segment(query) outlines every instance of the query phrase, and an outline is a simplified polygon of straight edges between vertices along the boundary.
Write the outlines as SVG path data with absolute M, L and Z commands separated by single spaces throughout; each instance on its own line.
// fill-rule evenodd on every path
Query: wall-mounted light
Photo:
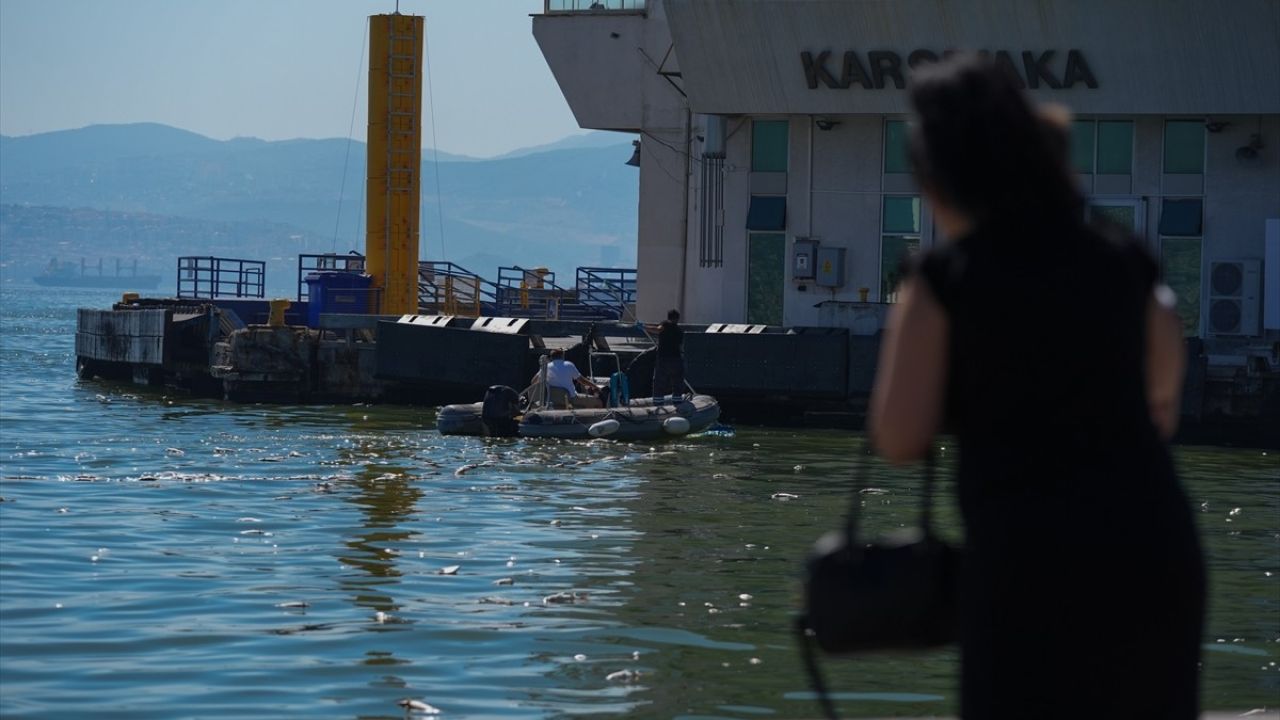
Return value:
M 835 126 L 840 124 L 840 121 L 828 118 L 817 118 L 815 120 L 815 124 L 821 131 L 829 131 L 835 127 Z
M 629 160 L 625 162 L 626 165 L 636 167 L 640 166 L 640 140 L 632 140 L 633 148 L 633 153 Z
M 1205 120 L 1205 129 L 1210 133 L 1218 133 L 1230 125 L 1231 123 L 1227 121 L 1219 121 Z
M 1260 132 L 1251 135 L 1249 142 L 1245 145 L 1238 148 L 1235 152 L 1235 157 L 1241 161 L 1250 161 L 1255 159 L 1259 156 L 1259 152 L 1264 146 Z

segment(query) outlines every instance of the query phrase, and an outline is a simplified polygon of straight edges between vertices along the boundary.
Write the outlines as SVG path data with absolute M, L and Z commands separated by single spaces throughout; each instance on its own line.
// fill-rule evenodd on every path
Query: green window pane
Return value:
M 884 233 L 900 233 L 911 234 L 920 232 L 920 198 L 916 196 L 884 196 L 883 201 L 883 213 L 882 228 Z
M 885 122 L 884 173 L 912 173 L 908 156 L 907 122 L 899 120 L 892 120 Z
M 1133 123 L 1129 121 L 1100 121 L 1097 127 L 1097 173 L 1102 174 L 1132 174 L 1133 140 Z
M 904 260 L 915 254 L 919 248 L 920 240 L 918 236 L 886 235 L 882 237 L 881 262 L 882 266 L 881 289 L 881 302 L 896 302 L 898 287 L 901 281 L 905 265 Z
M 788 134 L 788 121 L 782 121 L 754 121 L 752 129 L 752 172 L 787 172 Z
M 1095 124 L 1093 120 L 1072 121 L 1070 135 L 1070 148 L 1072 165 L 1075 171 L 1079 173 L 1090 174 L 1094 172 L 1094 152 Z
M 781 325 L 783 320 L 783 305 L 785 258 L 785 233 L 749 233 L 749 245 L 747 296 L 747 322 L 753 324 Z
M 1162 238 L 1161 256 L 1165 283 L 1173 290 L 1177 297 L 1177 310 L 1183 322 L 1185 336 L 1197 336 L 1199 327 L 1201 287 L 1201 248 L 1202 242 L 1200 238 Z
M 1137 232 L 1137 216 L 1136 207 L 1132 205 L 1091 205 L 1090 210 L 1090 215 L 1094 220 L 1113 224 L 1131 233 Z
M 1190 121 L 1168 121 L 1165 125 L 1164 170 L 1166 174 L 1202 174 L 1204 170 L 1205 130 L 1203 122 L 1199 120 Z

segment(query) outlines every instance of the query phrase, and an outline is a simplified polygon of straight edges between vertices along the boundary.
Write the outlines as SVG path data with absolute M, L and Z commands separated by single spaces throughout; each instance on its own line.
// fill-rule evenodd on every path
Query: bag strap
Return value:
M 801 615 L 796 621 L 795 627 L 802 660 L 818 702 L 828 720 L 838 720 L 836 709 L 829 695 L 824 678 L 819 667 L 813 634 L 808 625 L 808 616 Z M 866 488 L 872 448 L 869 440 L 859 451 L 854 474 L 854 490 L 850 507 L 846 517 L 845 529 L 849 548 L 856 547 L 856 526 L 861 507 L 861 490 Z M 932 498 L 935 479 L 935 456 L 931 445 L 925 453 L 924 481 L 920 511 L 920 525 L 926 534 L 932 533 Z
M 795 627 L 802 660 L 813 690 L 826 718 L 830 720 L 840 720 L 834 705 L 830 697 L 822 674 L 818 665 L 815 647 L 816 641 L 811 630 L 808 626 L 807 616 L 802 615 L 796 619 Z
M 845 530 L 849 547 L 857 547 L 857 519 L 861 512 L 862 491 L 868 487 L 867 480 L 871 463 L 870 457 L 874 452 L 869 439 L 859 451 L 855 459 L 854 480 L 854 488 L 849 510 L 846 516 Z M 920 526 L 927 535 L 932 535 L 933 493 L 935 482 L 935 456 L 932 444 L 926 451 L 924 459 L 922 495 L 920 501 Z

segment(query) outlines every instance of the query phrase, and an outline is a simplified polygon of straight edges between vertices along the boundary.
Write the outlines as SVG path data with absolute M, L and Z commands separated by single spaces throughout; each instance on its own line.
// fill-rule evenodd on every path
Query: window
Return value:
M 783 321 L 785 277 L 785 256 L 786 236 L 781 233 L 762 233 L 750 232 L 748 236 L 747 322 L 751 324 L 782 325 Z
M 1097 125 L 1097 173 L 1127 175 L 1132 173 L 1133 157 L 1133 123 L 1129 121 L 1099 121 Z
M 1159 230 L 1161 245 L 1161 261 L 1164 281 L 1177 295 L 1177 310 L 1183 321 L 1185 336 L 1196 336 L 1199 332 L 1203 228 L 1202 217 L 1202 199 L 1165 199 L 1162 203 Z
M 896 302 L 898 286 L 902 278 L 903 263 L 918 251 L 920 244 L 921 208 L 919 196 L 883 196 L 882 212 L 881 280 L 880 297 L 882 302 Z
M 1128 175 L 1132 173 L 1133 155 L 1133 122 L 1126 120 L 1077 120 L 1072 123 L 1070 130 L 1070 155 L 1073 168 L 1076 172 L 1084 174 L 1105 174 Z
M 1130 234 L 1140 234 L 1140 206 L 1138 200 L 1094 200 L 1087 205 L 1086 217 L 1093 222 L 1115 225 Z
M 771 121 L 755 120 L 752 125 L 752 164 L 751 168 L 753 172 L 787 172 L 788 137 L 788 122 L 784 120 Z
M 1164 174 L 1204 174 L 1205 139 L 1205 128 L 1202 120 L 1169 120 L 1165 125 L 1164 160 Z
M 884 127 L 884 161 L 883 172 L 887 174 L 902 173 L 911 173 L 908 149 L 908 130 L 907 123 L 902 120 L 887 120 Z
M 1070 135 L 1071 161 L 1076 172 L 1084 174 L 1092 174 L 1094 170 L 1094 155 L 1095 123 L 1091 120 L 1077 120 L 1072 123 Z

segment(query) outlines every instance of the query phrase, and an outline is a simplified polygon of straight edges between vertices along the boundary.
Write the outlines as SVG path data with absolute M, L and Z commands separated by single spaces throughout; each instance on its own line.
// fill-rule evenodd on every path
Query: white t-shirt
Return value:
M 573 380 L 582 377 L 575 365 L 569 361 L 561 359 L 550 361 L 547 365 L 547 386 L 565 389 L 571 397 L 576 397 L 576 392 Z

